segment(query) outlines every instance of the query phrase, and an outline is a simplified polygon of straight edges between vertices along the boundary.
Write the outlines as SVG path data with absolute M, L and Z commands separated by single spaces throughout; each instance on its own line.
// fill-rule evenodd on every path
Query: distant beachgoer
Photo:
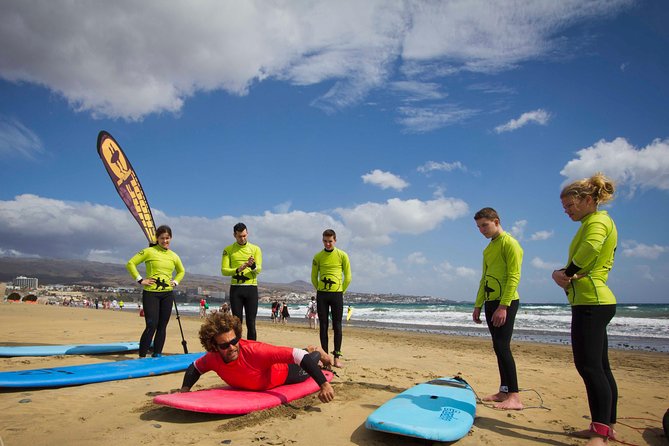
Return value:
M 319 399 L 325 403 L 334 400 L 334 390 L 319 367 L 319 362 L 326 367 L 330 367 L 331 359 L 323 350 L 312 346 L 302 349 L 276 346 L 255 341 L 241 339 L 242 335 L 241 322 L 237 317 L 231 314 L 216 313 L 208 316 L 199 332 L 200 341 L 207 353 L 189 366 L 184 375 L 181 392 L 188 392 L 205 372 L 214 371 L 229 385 L 236 388 L 254 391 L 268 390 L 281 385 L 298 383 L 312 377 L 320 387 Z
M 120 310 L 123 310 L 124 306 L 124 301 L 122 300 L 119 301 L 119 306 Z
M 511 342 L 515 319 L 519 306 L 519 296 L 517 290 L 520 281 L 523 253 L 521 246 L 513 237 L 502 229 L 498 213 L 494 209 L 487 207 L 477 212 L 474 217 L 477 226 L 482 235 L 491 241 L 483 252 L 483 270 L 472 317 L 475 323 L 481 324 L 480 313 L 485 302 L 485 317 L 492 339 L 494 351 L 497 358 L 500 380 L 499 392 L 483 398 L 483 401 L 496 401 L 495 408 L 519 410 L 523 408 L 519 393 L 518 381 L 515 361 L 511 349 Z
M 608 344 L 607 327 L 616 312 L 616 298 L 607 285 L 609 272 L 613 267 L 618 235 L 616 225 L 607 212 L 598 210 L 598 206 L 613 200 L 615 189 L 614 183 L 600 172 L 591 177 L 576 181 L 563 188 L 560 197 L 564 210 L 571 220 L 580 222 L 580 226 L 570 245 L 566 267 L 553 272 L 552 277 L 556 284 L 565 290 L 572 309 L 571 339 L 574 363 L 585 384 L 589 406 L 591 423 L 589 429 L 574 434 L 578 436 L 591 437 L 587 445 L 591 446 L 607 444 L 607 438 L 615 438 L 618 391 L 608 358 Z
M 206 303 L 206 301 L 203 297 L 200 301 L 199 314 L 200 318 L 204 318 L 206 315 L 205 307 Z
M 280 305 L 278 301 L 274 301 L 273 303 L 272 301 L 271 314 L 271 318 L 273 323 L 278 323 L 279 321 L 279 313 Z
M 247 340 L 257 340 L 256 321 L 258 306 L 258 285 L 257 278 L 262 269 L 262 253 L 259 247 L 247 241 L 248 231 L 246 225 L 240 222 L 233 227 L 233 234 L 235 242 L 225 248 L 222 255 L 221 268 L 222 276 L 231 276 L 230 295 L 230 304 L 232 313 L 242 321 L 246 315 Z
M 281 322 L 284 324 L 286 324 L 290 316 L 289 311 L 289 309 L 286 303 L 282 303 L 281 314 Z
M 157 244 L 153 244 L 148 248 L 141 250 L 127 262 L 126 267 L 129 273 L 143 287 L 142 301 L 145 313 L 145 321 L 146 327 L 140 338 L 139 357 L 145 357 L 153 340 L 153 356 L 161 356 L 166 336 L 166 330 L 171 314 L 174 303 L 173 288 L 179 284 L 185 275 L 185 270 L 178 255 L 169 249 L 172 237 L 172 231 L 170 227 L 164 225 L 157 228 L 156 235 Z M 146 266 L 146 278 L 141 277 L 136 266 L 144 262 Z M 176 270 L 176 277 L 171 277 Z
M 309 326 L 310 328 L 315 329 L 316 327 L 317 312 L 317 308 L 316 297 L 312 296 L 307 308 L 306 317 L 308 318 Z
M 226 302 L 221 305 L 220 310 L 221 313 L 225 314 L 230 312 L 230 308 L 228 303 Z
M 328 352 L 328 334 L 329 324 L 328 315 L 331 311 L 334 335 L 334 367 L 343 367 L 340 358 L 342 354 L 341 350 L 343 334 L 342 329 L 343 307 L 343 296 L 352 280 L 349 258 L 346 252 L 335 247 L 336 241 L 336 232 L 331 229 L 326 229 L 322 235 L 324 249 L 315 255 L 312 262 L 311 282 L 316 290 L 317 308 L 319 322 L 321 347 Z

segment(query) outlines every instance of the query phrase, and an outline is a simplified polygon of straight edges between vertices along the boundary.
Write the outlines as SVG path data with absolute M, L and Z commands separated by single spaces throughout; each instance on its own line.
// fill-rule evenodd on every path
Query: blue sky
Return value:
M 669 237 L 663 227 L 669 215 L 669 4 L 653 1 L 511 1 L 336 1 L 325 2 L 143 1 L 17 1 L 0 2 L 0 256 L 76 258 L 124 264 L 144 244 L 143 235 L 116 194 L 95 150 L 98 131 L 108 130 L 122 146 L 137 171 L 158 224 L 170 224 L 174 232 L 173 248 L 181 257 L 188 272 L 218 275 L 222 248 L 232 242 L 232 225 L 243 220 L 250 229 L 249 240 L 263 248 L 265 282 L 309 280 L 311 258 L 321 248 L 321 232 L 330 226 L 338 232 L 338 246 L 349 253 L 353 269 L 352 291 L 416 294 L 473 302 L 481 272 L 481 253 L 488 242 L 478 232 L 472 217 L 479 208 L 493 206 L 502 215 L 502 227 L 518 238 L 525 251 L 520 293 L 525 302 L 564 302 L 564 294 L 550 281 L 551 270 L 564 264 L 570 239 L 579 227 L 563 213 L 558 193 L 565 182 L 601 171 L 618 181 L 618 196 L 608 209 L 619 227 L 619 247 L 609 283 L 621 303 L 669 301 Z

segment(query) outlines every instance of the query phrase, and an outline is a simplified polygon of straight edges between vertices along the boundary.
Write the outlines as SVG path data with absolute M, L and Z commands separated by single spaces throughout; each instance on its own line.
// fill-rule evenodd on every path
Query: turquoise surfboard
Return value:
M 130 342 L 128 343 L 81 344 L 77 345 L 59 345 L 37 346 L 0 346 L 0 357 L 44 356 L 69 355 L 86 355 L 116 353 L 120 353 L 139 350 L 139 342 Z
M 417 438 L 445 442 L 458 440 L 466 435 L 473 424 L 476 408 L 476 398 L 473 390 L 465 381 L 457 378 L 444 377 L 414 386 L 399 394 L 375 410 L 367 419 L 365 425 L 368 429 Z
M 31 387 L 58 387 L 136 378 L 176 372 L 187 369 L 190 364 L 205 353 L 182 354 L 158 357 L 151 357 L 94 364 L 16 371 L 0 372 L 0 387 L 26 388 Z

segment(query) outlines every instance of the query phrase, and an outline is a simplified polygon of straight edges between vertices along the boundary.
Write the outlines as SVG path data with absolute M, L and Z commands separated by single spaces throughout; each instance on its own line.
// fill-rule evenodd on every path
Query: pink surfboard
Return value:
M 154 403 L 184 410 L 205 413 L 239 415 L 275 407 L 317 392 L 320 388 L 312 378 L 300 383 L 280 386 L 266 391 L 249 391 L 227 387 L 183 393 L 165 394 L 154 397 Z M 324 370 L 323 372 L 328 382 L 332 380 L 334 374 Z

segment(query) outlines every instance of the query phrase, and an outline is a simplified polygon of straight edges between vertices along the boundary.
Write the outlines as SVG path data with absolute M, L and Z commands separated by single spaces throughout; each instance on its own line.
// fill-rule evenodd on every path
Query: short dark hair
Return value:
M 496 210 L 490 207 L 485 207 L 477 212 L 474 216 L 475 221 L 476 220 L 483 219 L 493 220 L 497 219 L 501 222 L 499 215 Z
M 236 224 L 235 224 L 233 228 L 233 231 L 236 233 L 240 233 L 247 229 L 246 225 L 244 223 L 240 222 Z
M 332 229 L 327 229 L 323 232 L 322 236 L 325 237 L 333 237 L 336 241 L 336 234 L 334 230 Z

